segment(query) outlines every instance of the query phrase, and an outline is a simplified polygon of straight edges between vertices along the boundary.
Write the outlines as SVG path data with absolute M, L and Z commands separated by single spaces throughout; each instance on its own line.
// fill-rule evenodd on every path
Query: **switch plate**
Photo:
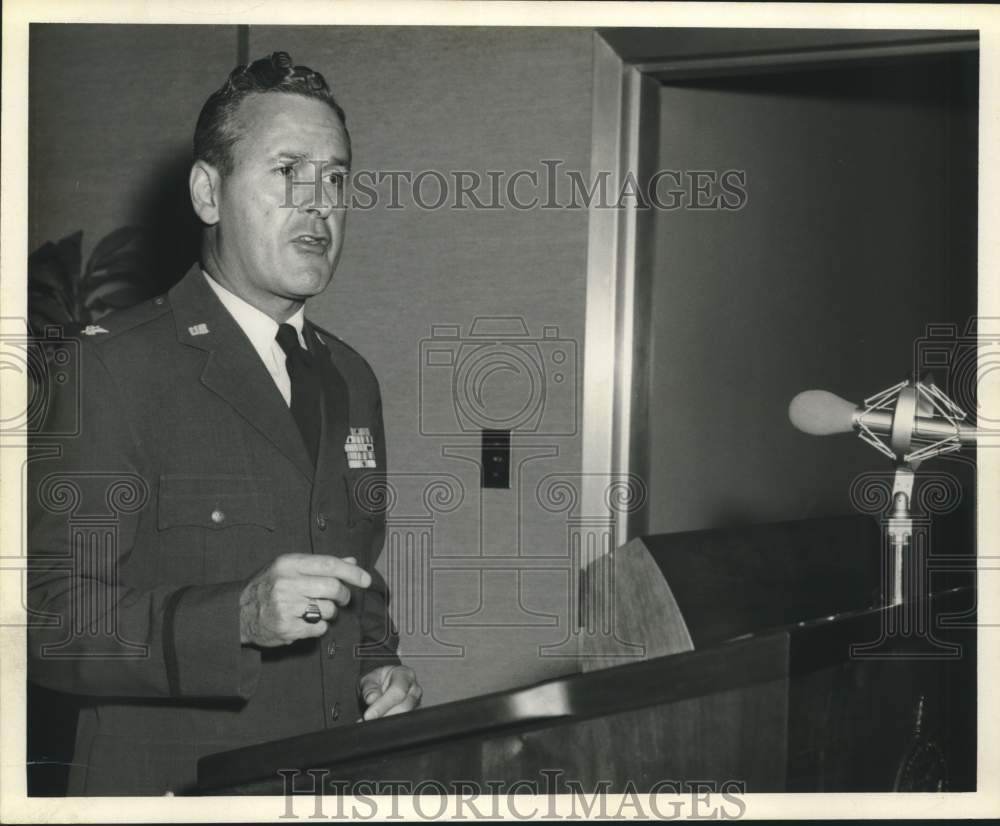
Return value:
M 483 429 L 482 438 L 481 480 L 483 488 L 510 488 L 510 452 L 511 430 L 491 430 Z

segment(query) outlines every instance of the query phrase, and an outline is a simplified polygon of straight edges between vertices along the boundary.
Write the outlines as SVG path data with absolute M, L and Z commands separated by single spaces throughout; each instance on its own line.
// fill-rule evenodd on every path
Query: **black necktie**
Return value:
M 298 334 L 293 326 L 288 324 L 280 324 L 276 339 L 286 355 L 286 364 L 291 386 L 291 411 L 307 448 L 315 464 L 317 460 L 320 438 L 321 420 L 321 384 L 316 362 L 311 354 L 300 346 Z

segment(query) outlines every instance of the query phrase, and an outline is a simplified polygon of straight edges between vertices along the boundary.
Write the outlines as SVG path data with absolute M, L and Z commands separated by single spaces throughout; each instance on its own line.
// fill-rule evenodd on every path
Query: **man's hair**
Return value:
M 233 147 L 241 135 L 235 121 L 239 106 L 248 96 L 265 93 L 278 93 L 293 94 L 322 101 L 333 109 L 346 129 L 346 118 L 343 110 L 334 97 L 322 74 L 304 66 L 296 66 L 288 53 L 279 51 L 233 70 L 225 84 L 208 98 L 199 115 L 193 139 L 194 159 L 210 163 L 224 175 L 230 174 L 234 167 Z

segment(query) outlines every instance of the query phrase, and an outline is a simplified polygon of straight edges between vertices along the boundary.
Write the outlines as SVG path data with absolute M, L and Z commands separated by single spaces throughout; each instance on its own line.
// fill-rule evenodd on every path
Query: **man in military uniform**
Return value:
M 343 186 L 352 153 L 344 116 L 322 76 L 277 53 L 238 69 L 207 101 L 197 122 L 190 182 L 192 205 L 204 226 L 201 260 L 169 293 L 88 327 L 81 349 L 81 435 L 67 441 L 62 457 L 31 462 L 29 676 L 41 685 L 78 695 L 81 705 L 69 794 L 161 794 L 191 789 L 200 755 L 413 709 L 421 700 L 416 675 L 396 658 L 397 635 L 388 615 L 388 588 L 374 567 L 384 539 L 385 448 L 379 388 L 368 363 L 350 347 L 304 318 L 305 301 L 328 287 L 338 261 L 346 228 Z

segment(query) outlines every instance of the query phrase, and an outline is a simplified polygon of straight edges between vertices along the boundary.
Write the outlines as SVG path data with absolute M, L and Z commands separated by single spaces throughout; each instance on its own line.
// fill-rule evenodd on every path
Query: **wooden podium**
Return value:
M 976 713 L 975 591 L 970 586 L 949 584 L 925 599 L 889 608 L 872 607 L 879 594 L 880 537 L 877 524 L 864 516 L 636 539 L 588 570 L 581 587 L 583 612 L 579 634 L 581 673 L 531 686 L 423 709 L 411 713 L 210 755 L 199 761 L 199 794 L 256 794 L 313 793 L 317 781 L 330 793 L 344 793 L 364 781 L 367 794 L 390 793 L 431 781 L 459 794 L 473 782 L 482 790 L 553 792 L 576 788 L 592 791 L 674 791 L 693 781 L 738 784 L 745 792 L 900 791 L 969 791 L 975 789 Z

